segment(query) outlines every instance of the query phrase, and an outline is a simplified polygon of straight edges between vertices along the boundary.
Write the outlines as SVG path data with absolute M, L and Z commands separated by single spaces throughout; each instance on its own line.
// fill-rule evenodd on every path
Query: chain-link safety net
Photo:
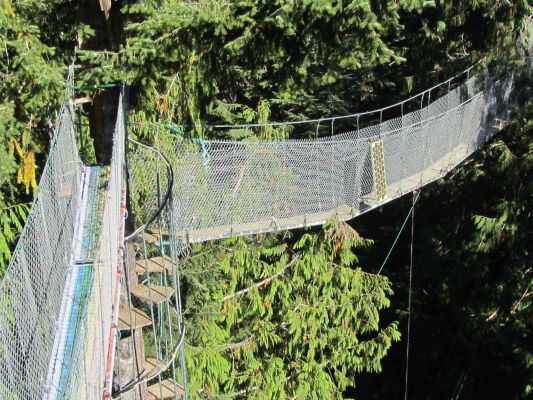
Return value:
M 76 149 L 71 67 L 67 95 L 58 116 L 47 162 L 26 224 L 0 287 L 0 398 L 18 400 L 51 399 L 111 398 L 115 352 L 119 335 L 119 300 L 122 282 L 126 282 L 127 309 L 146 317 L 146 351 L 153 365 L 131 380 L 114 388 L 118 399 L 143 386 L 151 397 L 188 397 L 184 352 L 184 330 L 178 269 L 180 257 L 186 256 L 188 243 L 241 235 L 319 225 L 331 218 L 348 220 L 444 176 L 508 123 L 514 79 L 512 72 L 497 80 L 485 69 L 471 77 L 470 70 L 396 105 L 366 113 L 308 121 L 243 126 L 236 128 L 255 129 L 287 128 L 297 124 L 314 124 L 318 136 L 314 139 L 226 141 L 188 138 L 158 133 L 154 149 L 133 141 L 128 161 L 132 202 L 140 228 L 127 238 L 134 249 L 135 282 L 128 282 L 128 273 L 121 278 L 124 253 L 125 183 L 125 143 L 126 131 L 124 97 L 121 93 L 110 167 L 83 166 Z M 332 135 L 319 138 L 325 127 Z M 146 388 L 147 381 L 158 382 Z
M 317 131 L 325 125 L 333 134 L 324 138 L 274 141 L 240 141 L 189 139 L 166 133 L 160 134 L 156 142 L 162 152 L 171 159 L 174 172 L 173 199 L 177 226 L 171 228 L 183 239 L 191 243 L 232 236 L 290 229 L 321 224 L 331 218 L 347 220 L 396 198 L 443 176 L 481 146 L 507 123 L 513 74 L 494 80 L 485 69 L 470 78 L 470 70 L 441 84 L 393 106 L 371 112 L 342 117 L 282 124 L 314 123 Z M 350 127 L 340 134 L 334 134 L 341 123 Z M 247 125 L 250 130 L 272 125 Z M 361 122 L 365 119 L 372 122 L 363 127 Z M 396 115 L 386 120 L 385 115 Z
M 5 399 L 40 399 L 43 395 L 56 335 L 60 328 L 60 315 L 63 307 L 65 286 L 71 262 L 71 253 L 76 225 L 77 203 L 80 190 L 79 180 L 81 167 L 74 136 L 73 111 L 70 89 L 66 99 L 59 112 L 47 162 L 42 173 L 38 191 L 26 223 L 0 287 L 0 398 Z M 69 82 L 72 83 L 72 68 L 69 75 Z
M 84 312 L 80 317 L 76 331 L 76 347 L 73 353 L 73 360 L 65 387 L 65 395 L 60 399 L 90 399 L 111 398 L 115 344 L 120 334 L 118 330 L 119 297 L 121 289 L 120 276 L 123 270 L 124 236 L 124 224 L 126 208 L 125 151 L 126 123 L 124 94 L 121 93 L 118 105 L 117 118 L 114 132 L 112 154 L 110 166 L 101 168 L 100 176 L 107 177 L 96 190 L 105 193 L 101 198 L 100 214 L 91 217 L 93 229 L 84 236 L 85 239 L 96 235 L 96 250 L 94 256 L 90 258 L 92 272 L 89 277 L 86 303 Z M 89 207 L 94 207 L 95 200 L 87 202 Z M 85 257 L 80 255 L 80 261 Z

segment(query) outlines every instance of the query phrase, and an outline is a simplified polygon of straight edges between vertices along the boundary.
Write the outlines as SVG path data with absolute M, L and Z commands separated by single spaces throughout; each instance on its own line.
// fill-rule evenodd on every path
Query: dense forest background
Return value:
M 213 130 L 207 126 L 216 123 L 246 123 L 312 118 L 344 114 L 387 105 L 450 77 L 484 57 L 520 68 L 526 62 L 516 50 L 517 40 L 523 40 L 533 9 L 526 0 L 401 0 L 349 1 L 317 0 L 199 1 L 165 0 L 78 1 L 0 0 L 0 96 L 0 276 L 4 271 L 27 214 L 47 153 L 56 111 L 64 91 L 67 66 L 76 60 L 76 94 L 85 162 L 107 162 L 118 91 L 112 84 L 125 80 L 130 88 L 130 134 L 149 143 L 155 139 L 151 124 L 170 123 L 184 136 L 281 138 L 311 135 L 317 130 L 285 131 L 272 128 L 259 130 Z M 381 276 L 377 272 L 411 204 L 411 198 L 403 198 L 345 224 L 332 224 L 319 229 L 220 241 L 197 246 L 183 265 L 184 293 L 188 329 L 187 354 L 192 393 L 199 398 L 323 398 L 394 399 L 404 397 L 405 353 L 410 244 L 409 232 L 405 232 Z M 509 127 L 445 179 L 424 188 L 415 210 L 414 257 L 409 393 L 409 399 L 527 399 L 533 395 L 533 273 L 531 237 L 533 103 L 531 99 L 531 74 L 518 77 L 517 105 Z M 236 298 L 230 295 L 272 275 L 273 281 Z

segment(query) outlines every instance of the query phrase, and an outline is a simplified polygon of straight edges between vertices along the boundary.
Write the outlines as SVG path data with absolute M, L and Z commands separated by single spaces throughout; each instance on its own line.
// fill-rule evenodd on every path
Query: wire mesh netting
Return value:
M 343 133 L 313 140 L 258 141 L 189 140 L 166 134 L 160 135 L 156 143 L 162 152 L 170 158 L 175 174 L 173 193 L 177 226 L 173 228 L 180 237 L 192 242 L 197 242 L 237 235 L 288 229 L 321 224 L 330 218 L 349 219 L 398 197 L 443 176 L 483 144 L 507 123 L 513 79 L 511 75 L 493 81 L 486 70 L 453 87 L 450 81 L 396 105 L 399 116 L 383 121 L 384 109 L 371 113 L 379 116 L 378 123 L 360 128 L 359 117 L 370 113 L 351 116 L 352 128 Z M 414 101 L 419 103 L 414 111 L 403 113 Z M 317 120 L 317 125 L 326 122 L 333 126 L 335 119 Z M 435 94 L 445 92 L 438 99 Z
M 69 370 L 69 373 L 61 399 L 96 399 L 111 394 L 115 343 L 119 335 L 117 326 L 120 285 L 119 273 L 122 269 L 125 203 L 125 114 L 123 94 L 120 95 L 116 124 L 114 133 L 111 163 L 106 169 L 108 180 L 102 189 L 105 191 L 100 218 L 93 223 L 95 231 L 88 234 L 97 234 L 98 242 L 97 250 L 92 261 L 92 270 L 84 313 L 80 317 L 76 331 L 76 345 Z
M 79 185 L 80 162 L 74 137 L 73 110 L 69 101 L 65 101 L 60 111 L 48 159 L 41 178 L 38 192 L 30 212 L 27 223 L 20 237 L 0 289 L 0 397 L 4 399 L 37 399 L 42 397 L 54 341 L 54 333 L 58 331 L 58 324 L 63 298 L 63 291 L 69 268 L 75 226 Z
M 133 203 L 141 226 L 133 236 L 139 234 L 142 242 L 135 265 L 141 268 L 142 281 L 128 286 L 128 306 L 143 309 L 150 316 L 151 332 L 147 351 L 155 360 L 154 374 L 138 370 L 138 376 L 117 390 L 125 394 L 150 380 L 157 380 L 155 396 L 161 396 L 170 384 L 174 397 L 187 397 L 187 379 L 184 354 L 184 333 L 177 260 L 186 252 L 186 244 L 231 236 L 282 230 L 321 224 L 331 218 L 347 220 L 444 176 L 507 124 L 514 75 L 495 80 L 485 71 L 457 85 L 441 85 L 396 105 L 396 115 L 384 119 L 391 107 L 368 113 L 351 116 L 343 122 L 353 127 L 334 135 L 334 122 L 345 117 L 317 120 L 317 133 L 324 120 L 331 124 L 332 136 L 313 140 L 256 141 L 190 140 L 168 135 L 156 138 L 157 149 L 140 145 L 130 154 L 129 167 Z M 113 142 L 111 166 L 105 168 L 82 166 L 76 149 L 72 91 L 68 90 L 66 99 L 59 113 L 54 136 L 35 200 L 5 276 L 0 285 L 0 398 L 5 399 L 94 399 L 111 394 L 115 345 L 119 334 L 117 325 L 123 251 L 125 199 L 125 108 L 121 94 Z M 360 124 L 360 116 L 380 116 L 376 123 Z M 155 274 L 150 271 L 155 257 L 163 263 Z M 149 233 L 155 240 L 147 243 Z

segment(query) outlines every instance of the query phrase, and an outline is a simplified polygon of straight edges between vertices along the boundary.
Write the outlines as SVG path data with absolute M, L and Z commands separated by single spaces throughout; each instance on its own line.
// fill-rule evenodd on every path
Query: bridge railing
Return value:
M 118 394 L 132 393 L 142 385 L 148 383 L 148 392 L 158 397 L 186 399 L 188 386 L 185 356 L 185 331 L 181 300 L 179 267 L 181 259 L 188 251 L 184 242 L 178 238 L 174 228 L 173 184 L 174 180 L 173 170 L 167 158 L 157 149 L 129 138 L 128 168 L 129 190 L 132 206 L 138 228 L 125 239 L 134 246 L 128 246 L 129 251 L 136 250 L 127 259 L 134 258 L 137 271 L 142 270 L 139 277 L 126 274 L 126 307 L 141 310 L 149 317 L 151 323 L 143 329 L 144 339 L 152 345 L 144 349 L 146 357 L 155 360 L 155 365 L 146 365 L 144 371 L 137 371 L 136 378 L 120 387 Z M 156 292 L 165 293 L 165 300 L 158 301 L 152 297 Z M 162 268 L 154 270 L 149 267 L 156 261 Z M 140 286 L 148 295 L 138 295 Z M 163 390 L 167 393 L 164 397 Z
M 117 325 L 123 250 L 125 199 L 125 113 L 122 95 L 119 104 L 118 117 L 114 135 L 111 165 L 103 168 L 82 166 L 76 147 L 71 66 L 66 97 L 58 116 L 48 158 L 28 218 L 0 287 L 0 398 L 12 400 L 99 399 L 110 393 Z
M 175 208 L 178 235 L 191 242 L 203 241 L 231 236 L 289 229 L 321 224 L 331 217 L 347 220 L 398 197 L 443 176 L 486 141 L 506 123 L 512 80 L 512 75 L 496 80 L 485 71 L 470 78 L 441 97 L 421 103 L 418 109 L 389 120 L 359 129 L 357 119 L 353 118 L 353 129 L 333 136 L 311 140 L 259 141 L 192 140 L 160 133 L 157 140 L 159 148 L 171 160 L 175 174 L 173 197 Z

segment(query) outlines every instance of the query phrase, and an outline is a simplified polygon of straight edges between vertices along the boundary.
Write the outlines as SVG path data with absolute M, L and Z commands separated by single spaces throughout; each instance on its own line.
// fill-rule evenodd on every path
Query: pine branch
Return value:
M 243 341 L 236 343 L 227 343 L 227 345 L 226 345 L 228 349 L 233 350 L 235 349 L 246 345 L 253 341 L 255 337 L 255 335 L 252 335 Z
M 239 296 L 248 292 L 255 288 L 267 285 L 275 279 L 283 275 L 288 268 L 296 262 L 299 258 L 299 256 L 296 256 L 278 272 L 271 276 L 254 284 L 250 287 L 243 289 L 233 293 L 226 296 L 222 299 L 223 302 L 227 301 L 237 296 Z

